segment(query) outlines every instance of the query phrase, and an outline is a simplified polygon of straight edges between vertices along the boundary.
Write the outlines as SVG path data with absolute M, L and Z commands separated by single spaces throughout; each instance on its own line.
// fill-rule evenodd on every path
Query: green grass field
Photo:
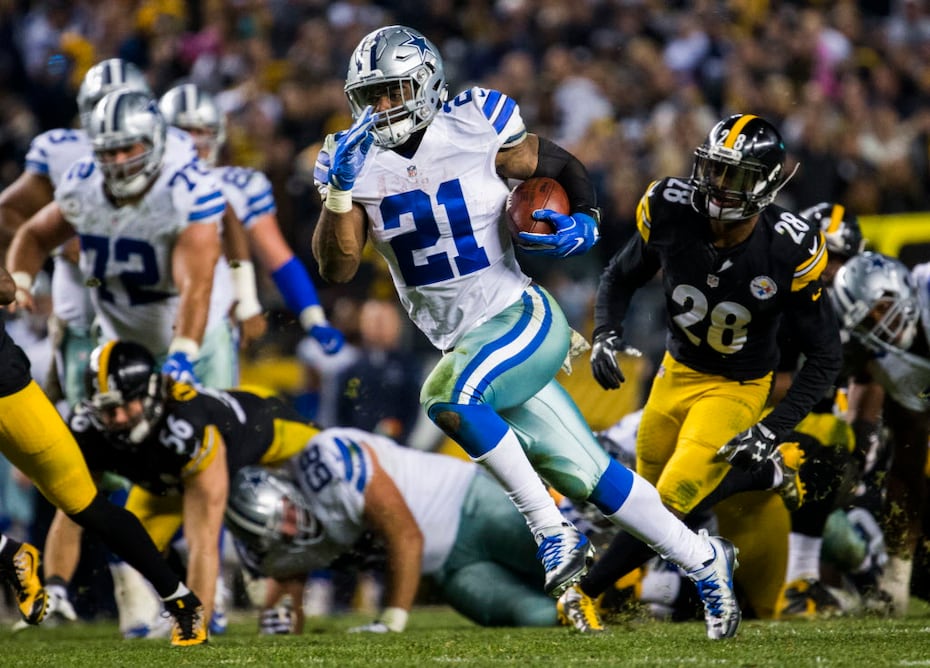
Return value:
M 564 628 L 542 629 L 488 629 L 477 627 L 447 608 L 417 608 L 405 633 L 383 636 L 344 633 L 349 626 L 370 621 L 355 615 L 338 616 L 326 621 L 311 620 L 303 636 L 280 637 L 257 636 L 256 623 L 250 616 L 231 625 L 229 632 L 211 640 L 210 646 L 181 649 L 170 647 L 167 640 L 120 640 L 114 623 L 79 624 L 56 628 L 35 628 L 16 634 L 0 629 L 0 666 L 110 667 L 165 666 L 507 666 L 560 668 L 570 666 L 744 666 L 837 667 L 930 666 L 930 607 L 915 599 L 910 616 L 902 619 L 846 618 L 816 621 L 769 622 L 745 621 L 736 640 L 713 642 L 706 640 L 702 623 L 630 622 L 612 625 L 609 634 L 583 637 Z

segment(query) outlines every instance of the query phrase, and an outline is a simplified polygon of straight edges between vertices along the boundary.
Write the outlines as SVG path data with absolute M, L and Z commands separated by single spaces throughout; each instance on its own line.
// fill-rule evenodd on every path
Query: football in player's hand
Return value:
M 556 231 L 552 224 L 544 220 L 534 220 L 531 213 L 540 209 L 550 209 L 563 214 L 570 214 L 570 205 L 566 191 L 555 179 L 547 177 L 533 177 L 517 185 L 508 195 L 506 209 L 508 226 L 514 239 L 521 231 L 537 234 L 551 234 Z

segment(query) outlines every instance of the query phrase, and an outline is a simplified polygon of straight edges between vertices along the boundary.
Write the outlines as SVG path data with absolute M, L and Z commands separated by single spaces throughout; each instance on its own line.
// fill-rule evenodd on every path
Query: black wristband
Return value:
M 568 196 L 572 212 L 582 212 L 592 216 L 596 222 L 600 224 L 600 212 L 597 206 L 595 188 L 584 165 L 573 155 L 553 142 L 543 137 L 539 137 L 538 164 L 533 176 L 542 176 L 554 178 L 563 186 Z

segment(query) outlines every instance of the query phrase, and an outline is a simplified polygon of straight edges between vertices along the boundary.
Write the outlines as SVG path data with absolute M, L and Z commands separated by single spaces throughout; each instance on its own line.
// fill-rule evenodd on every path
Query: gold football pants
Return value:
M 6 458 L 29 478 L 49 501 L 67 514 L 72 515 L 86 509 L 97 495 L 97 489 L 78 445 L 69 429 L 53 405 L 35 381 L 31 381 L 25 388 L 11 395 L 0 397 L 0 450 Z
M 749 428 L 760 419 L 772 382 L 772 373 L 761 378 L 742 382 L 698 372 L 676 361 L 667 352 L 654 381 L 644 409 L 637 437 L 637 471 L 658 489 L 664 503 L 674 510 L 687 514 L 716 487 L 729 469 L 729 463 L 714 461 L 717 450 L 735 435 Z

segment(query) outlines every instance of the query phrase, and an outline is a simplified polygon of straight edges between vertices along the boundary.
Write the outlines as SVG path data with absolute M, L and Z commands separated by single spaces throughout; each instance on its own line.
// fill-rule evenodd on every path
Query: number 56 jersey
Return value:
M 373 145 L 357 176 L 352 192 L 353 202 L 366 208 L 371 242 L 388 263 L 400 300 L 413 321 L 439 350 L 451 349 L 462 335 L 514 303 L 529 283 L 516 261 L 509 233 L 501 221 L 509 188 L 496 172 L 495 157 L 500 149 L 515 145 L 525 138 L 526 130 L 516 102 L 500 92 L 472 87 L 444 105 L 429 124 L 414 155 L 410 157 Z M 324 186 L 336 139 L 331 134 L 326 140 L 314 171 L 318 186 Z
M 661 269 L 668 319 L 667 349 L 673 358 L 692 369 L 740 381 L 761 378 L 773 370 L 778 359 L 776 333 L 784 316 L 804 337 L 806 351 L 829 349 L 837 331 L 828 311 L 829 305 L 818 280 L 827 260 L 824 238 L 819 229 L 797 215 L 773 203 L 762 211 L 749 239 L 728 249 L 713 246 L 709 220 L 691 206 L 692 185 L 683 179 L 667 178 L 652 183 L 636 208 L 638 234 L 612 259 L 603 275 L 596 310 L 597 327 L 620 326 L 633 292 Z
M 187 226 L 207 224 L 216 226 L 218 235 L 225 201 L 216 178 L 197 160 L 192 160 L 187 152 L 178 150 L 175 155 L 167 154 L 159 176 L 139 201 L 118 208 L 105 195 L 102 173 L 90 157 L 73 163 L 55 192 L 55 198 L 65 218 L 79 234 L 81 247 L 80 268 L 87 285 L 93 288 L 91 295 L 94 307 L 99 315 L 104 339 L 132 340 L 144 344 L 158 357 L 166 352 L 173 334 L 172 330 L 179 301 L 178 290 L 172 275 L 172 251 L 178 237 Z M 223 317 L 221 305 L 213 301 L 207 325 L 208 330 Z

